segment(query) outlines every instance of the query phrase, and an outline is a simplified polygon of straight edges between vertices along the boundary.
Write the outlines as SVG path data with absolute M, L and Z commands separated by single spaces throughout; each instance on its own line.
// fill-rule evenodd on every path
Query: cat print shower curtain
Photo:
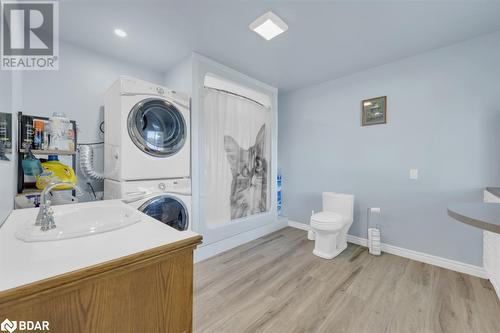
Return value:
M 270 123 L 271 117 L 269 109 L 251 100 L 229 93 L 205 87 L 203 114 L 202 112 L 202 144 L 203 155 L 202 166 L 202 200 L 207 224 L 215 226 L 223 224 L 233 220 L 250 216 L 268 211 L 270 206 Z

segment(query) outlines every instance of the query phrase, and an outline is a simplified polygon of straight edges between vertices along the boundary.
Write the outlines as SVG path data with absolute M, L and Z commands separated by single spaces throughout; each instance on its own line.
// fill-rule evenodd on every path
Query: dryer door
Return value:
M 135 145 L 144 152 L 155 157 L 167 157 L 175 154 L 182 148 L 186 140 L 187 132 L 187 128 L 185 120 L 182 114 L 177 107 L 165 100 L 158 98 L 148 98 L 136 104 L 132 109 L 128 116 L 128 132 Z
M 178 199 L 169 195 L 160 195 L 162 196 L 157 196 L 147 201 L 137 209 L 142 212 L 151 217 L 178 230 L 183 231 L 188 229 L 189 218 L 186 206 Z

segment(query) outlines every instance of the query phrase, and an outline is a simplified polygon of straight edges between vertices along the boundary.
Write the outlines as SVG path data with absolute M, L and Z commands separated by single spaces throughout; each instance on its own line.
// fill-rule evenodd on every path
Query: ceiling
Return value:
M 198 52 L 253 77 L 284 90 L 290 90 L 332 79 L 481 35 L 500 30 L 500 1 L 411 1 L 407 0 L 393 1 L 297 1 L 179 0 L 175 1 L 63 0 L 60 4 L 60 32 L 62 40 L 117 58 L 144 65 L 153 69 L 163 72 L 194 51 Z M 248 26 L 254 19 L 270 10 L 279 15 L 289 26 L 289 31 L 268 42 L 249 30 Z M 112 32 L 118 26 L 129 33 L 126 39 L 117 38 Z

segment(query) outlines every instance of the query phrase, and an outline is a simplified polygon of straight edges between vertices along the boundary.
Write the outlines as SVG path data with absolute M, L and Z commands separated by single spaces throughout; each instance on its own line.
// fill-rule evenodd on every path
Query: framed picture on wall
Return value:
M 386 106 L 387 98 L 386 96 L 379 97 L 363 100 L 361 105 L 362 107 L 362 126 L 367 126 L 371 125 L 384 124 L 387 122 Z
M 11 160 L 5 155 L 11 153 L 12 149 L 12 115 L 9 113 L 4 113 L 0 112 L 0 161 L 9 161 Z

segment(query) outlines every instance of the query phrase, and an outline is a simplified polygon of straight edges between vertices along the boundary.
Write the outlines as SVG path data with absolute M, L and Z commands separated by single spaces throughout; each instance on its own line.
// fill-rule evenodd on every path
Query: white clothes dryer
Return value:
M 104 121 L 105 127 L 105 178 L 120 181 L 190 177 L 191 170 L 190 147 L 190 99 L 186 94 L 175 92 L 154 84 L 128 77 L 121 77 L 108 90 L 105 97 Z

